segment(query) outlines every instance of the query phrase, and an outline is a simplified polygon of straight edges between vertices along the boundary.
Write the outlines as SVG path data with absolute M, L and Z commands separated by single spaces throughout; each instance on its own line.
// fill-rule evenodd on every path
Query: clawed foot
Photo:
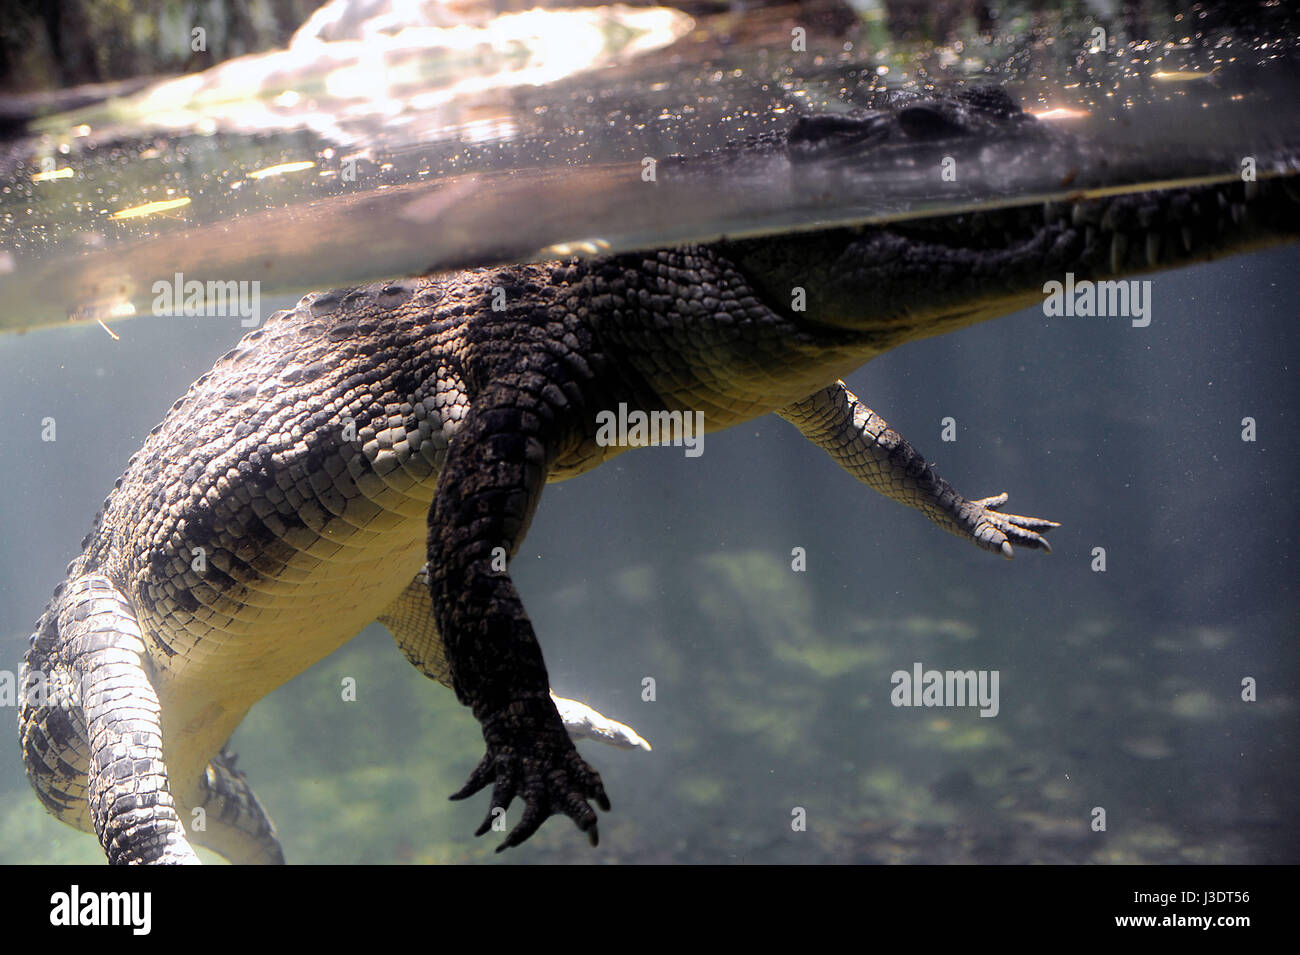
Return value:
M 518 845 L 530 837 L 549 816 L 562 813 L 570 817 L 595 846 L 598 842 L 597 816 L 587 800 L 592 799 L 606 812 L 611 808 L 598 773 L 581 758 L 569 738 L 548 698 L 518 701 L 482 721 L 488 751 L 463 788 L 449 798 L 456 800 L 467 798 L 493 783 L 489 812 L 474 834 L 479 837 L 491 829 L 517 795 L 525 802 L 523 816 L 496 851 Z
M 1014 558 L 1012 542 L 1017 544 L 1051 553 L 1051 546 L 1041 534 L 1060 526 L 1059 522 L 999 512 L 995 509 L 1007 503 L 1008 494 L 1004 492 L 995 496 L 967 502 L 967 506 L 974 508 L 969 518 L 975 524 L 971 532 L 977 544 L 986 549 L 1002 553 L 1007 559 Z

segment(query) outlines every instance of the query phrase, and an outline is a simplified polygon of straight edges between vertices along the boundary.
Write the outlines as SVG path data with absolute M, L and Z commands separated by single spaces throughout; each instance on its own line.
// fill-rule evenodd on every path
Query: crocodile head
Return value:
M 1300 176 L 1292 174 L 1251 182 L 1231 181 L 1201 186 L 1005 204 L 995 208 L 811 233 L 726 241 L 720 245 L 772 305 L 796 320 L 851 331 L 876 354 L 908 341 L 939 334 L 1044 301 L 1050 283 L 1109 280 L 1210 259 L 1296 239 L 1300 232 Z M 865 110 L 842 116 L 800 118 L 788 133 L 786 147 L 792 156 L 856 155 L 856 162 L 871 162 L 873 151 L 888 157 L 906 149 L 917 163 L 938 162 L 956 145 L 981 141 L 1085 149 L 1019 109 L 1001 89 L 971 90 L 938 100 L 910 98 L 887 109 Z

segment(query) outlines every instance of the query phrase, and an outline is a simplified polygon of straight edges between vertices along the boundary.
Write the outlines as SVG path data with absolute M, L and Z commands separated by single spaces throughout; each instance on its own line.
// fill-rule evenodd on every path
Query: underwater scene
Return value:
M 496 854 L 506 829 L 475 838 L 492 790 L 450 802 L 484 754 L 484 731 L 454 693 L 415 669 L 378 622 L 253 705 L 227 746 L 272 821 L 287 863 L 1292 864 L 1300 860 L 1298 432 L 1300 259 L 1295 244 L 1271 243 L 1168 269 L 1169 248 L 1133 273 L 1124 310 L 1047 287 L 997 313 L 911 330 L 843 380 L 968 500 L 1008 493 L 1003 512 L 1049 519 L 1051 553 L 1018 543 L 1007 561 L 865 487 L 786 421 L 767 413 L 679 446 L 642 447 L 547 487 L 508 571 L 533 623 L 552 689 L 632 728 L 650 749 L 577 742 L 613 805 L 598 815 L 597 848 L 560 812 L 521 845 Z M 1276 183 L 1300 203 L 1295 26 L 1273 5 L 1067 4 L 1046 14 L 1031 4 L 573 5 L 562 31 L 601 30 L 578 71 L 500 39 L 473 40 L 523 64 L 515 77 L 463 37 L 521 12 L 525 4 L 442 4 L 444 19 L 393 25 L 401 4 L 334 2 L 315 10 L 316 48 L 275 35 L 231 45 L 229 61 L 296 49 L 296 61 L 258 61 L 271 92 L 249 92 L 210 64 L 162 117 L 155 85 L 50 112 L 10 76 L 0 171 L 0 440 L 0 699 L 11 733 L 0 751 L 0 863 L 104 863 L 98 840 L 49 814 L 27 780 L 18 730 L 23 661 L 34 626 L 127 462 L 179 397 L 252 327 L 307 292 L 412 274 L 713 242 L 906 224 L 1235 181 Z M 1060 137 L 982 147 L 978 132 L 957 145 L 954 189 L 906 147 L 864 170 L 839 153 L 798 160 L 763 150 L 799 116 L 860 107 L 895 109 L 893 91 L 924 98 L 994 81 L 1030 115 L 1069 110 Z M 424 51 L 440 42 L 475 62 L 404 59 L 389 114 L 321 67 L 401 39 Z M 183 274 L 250 282 L 256 307 L 182 313 Z M 683 183 L 646 199 L 643 154 L 667 180 L 680 163 Z M 814 48 L 804 74 L 789 73 L 800 27 Z M 175 308 L 157 309 L 157 283 L 176 276 Z M 676 118 L 667 132 L 637 127 L 644 110 Z M 153 74 L 190 70 L 186 57 L 158 55 Z M 347 159 L 363 170 L 351 193 Z

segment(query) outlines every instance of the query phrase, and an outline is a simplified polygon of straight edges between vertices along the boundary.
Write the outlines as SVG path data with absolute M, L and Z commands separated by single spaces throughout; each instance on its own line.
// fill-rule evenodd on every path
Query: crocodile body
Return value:
M 440 275 L 308 296 L 243 339 L 180 399 L 127 466 L 37 627 L 26 656 L 20 732 L 29 778 L 50 812 L 98 836 L 112 862 L 193 862 L 190 838 L 238 861 L 280 861 L 274 827 L 222 747 L 252 704 L 380 619 L 415 666 L 452 687 L 481 723 L 487 754 L 455 799 L 492 787 L 490 811 L 478 834 L 517 796 L 525 807 L 502 847 L 519 844 L 551 814 L 566 814 L 596 841 L 596 806 L 610 805 L 598 775 L 578 754 L 552 699 L 542 653 L 505 562 L 520 546 L 545 483 L 584 473 L 629 448 L 601 440 L 601 415 L 615 411 L 700 413 L 707 433 L 775 411 L 861 481 L 985 549 L 1010 557 L 1014 545 L 1045 550 L 1053 522 L 1003 513 L 1005 494 L 973 501 L 960 495 L 839 380 L 869 359 L 903 342 L 965 326 L 1041 300 L 1045 281 L 1101 279 L 1294 240 L 1300 221 L 1293 181 L 1282 179 L 865 227 Z M 906 123 L 885 112 L 870 117 L 876 134 L 934 136 L 912 107 Z M 846 133 L 837 123 L 797 125 L 800 144 Z M 980 123 L 1033 122 L 1003 102 Z M 208 809 L 206 831 L 186 832 L 197 808 Z M 806 310 L 791 306 L 796 286 L 806 292 Z

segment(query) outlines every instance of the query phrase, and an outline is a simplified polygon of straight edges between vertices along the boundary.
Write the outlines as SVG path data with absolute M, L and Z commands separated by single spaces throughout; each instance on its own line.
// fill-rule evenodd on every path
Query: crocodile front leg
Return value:
M 1061 525 L 1053 521 L 999 512 L 995 509 L 1007 502 L 1007 493 L 978 500 L 967 500 L 950 486 L 905 439 L 849 391 L 841 380 L 777 412 L 860 481 L 891 499 L 918 509 L 945 530 L 1009 558 L 1013 557 L 1013 543 L 1050 552 L 1051 548 L 1041 534 Z
M 495 382 L 477 396 L 459 432 L 451 443 L 430 512 L 428 549 L 433 605 L 438 630 L 443 634 L 455 692 L 481 724 L 488 751 L 463 788 L 450 798 L 463 799 L 492 784 L 491 808 L 475 835 L 484 835 L 517 795 L 525 802 L 523 815 L 497 851 L 516 845 L 528 838 L 551 814 L 565 813 L 597 843 L 597 819 L 588 799 L 607 811 L 611 807 L 598 774 L 578 754 L 550 697 L 548 677 L 536 636 L 502 558 L 512 556 L 520 545 L 561 442 L 558 432 L 567 409 L 555 376 L 526 362 L 526 370 L 514 374 L 515 384 Z

